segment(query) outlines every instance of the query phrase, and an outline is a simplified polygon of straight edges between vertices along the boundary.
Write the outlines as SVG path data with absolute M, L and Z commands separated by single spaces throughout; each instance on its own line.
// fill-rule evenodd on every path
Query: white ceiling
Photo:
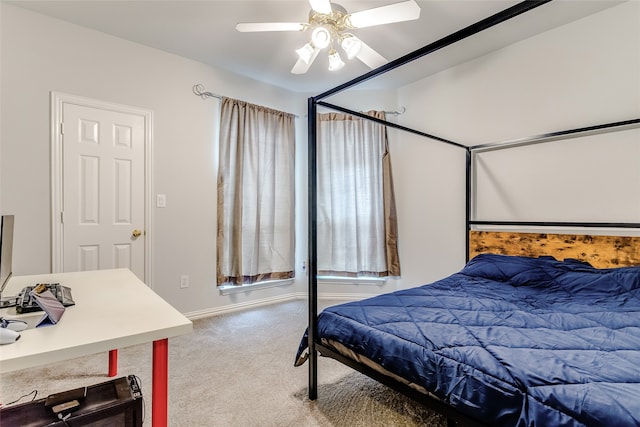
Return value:
M 308 41 L 308 32 L 239 33 L 234 29 L 237 22 L 306 22 L 310 8 L 307 0 L 259 1 L 239 0 L 229 1 L 207 0 L 194 1 L 180 0 L 148 0 L 126 1 L 77 0 L 69 1 L 48 0 L 44 1 L 6 1 L 8 3 L 217 67 L 261 81 L 297 92 L 317 93 L 334 87 L 369 71 L 367 67 L 357 59 L 349 61 L 343 69 L 336 72 L 327 71 L 326 55 L 320 54 L 306 75 L 294 75 L 289 72 L 298 58 L 294 51 Z M 393 60 L 517 3 L 513 0 L 431 0 L 417 2 L 421 8 L 420 20 L 359 29 L 352 32 L 389 60 Z M 473 58 L 535 34 L 599 11 L 620 2 L 616 0 L 556 0 L 525 14 L 528 18 L 522 18 L 489 34 L 471 39 L 453 49 L 446 49 L 401 76 L 406 82 L 425 75 L 426 69 L 433 72 Z M 364 1 L 338 0 L 350 13 L 395 3 L 400 0 L 374 0 Z M 379 84 L 391 84 L 391 79 L 382 79 Z

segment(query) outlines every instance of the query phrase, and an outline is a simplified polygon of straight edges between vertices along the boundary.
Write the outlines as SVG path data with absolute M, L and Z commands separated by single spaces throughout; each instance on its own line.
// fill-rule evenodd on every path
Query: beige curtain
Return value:
M 369 276 L 380 277 L 400 275 L 400 265 L 397 247 L 397 220 L 387 133 L 386 127 L 375 122 L 339 113 L 318 114 L 317 160 L 318 164 L 318 271 L 320 275 L 329 275 L 355 277 Z M 369 111 L 369 115 L 384 120 L 385 112 Z
M 290 278 L 294 276 L 294 115 L 228 98 L 223 98 L 221 110 L 219 169 L 218 180 L 217 285 L 254 283 L 260 281 Z

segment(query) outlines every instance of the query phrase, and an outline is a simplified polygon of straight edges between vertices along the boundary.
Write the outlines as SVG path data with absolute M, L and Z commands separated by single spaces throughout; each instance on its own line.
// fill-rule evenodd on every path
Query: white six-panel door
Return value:
M 147 125 L 145 115 L 71 102 L 61 102 L 60 144 L 61 178 L 60 246 L 62 271 L 82 271 L 115 268 L 130 268 L 140 279 L 145 280 L 145 242 L 146 238 L 145 191 L 145 152 Z

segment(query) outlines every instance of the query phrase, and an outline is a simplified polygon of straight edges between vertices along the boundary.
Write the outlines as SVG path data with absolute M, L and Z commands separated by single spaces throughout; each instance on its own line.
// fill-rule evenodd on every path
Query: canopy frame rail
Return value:
M 535 227 L 556 227 L 579 228 L 603 228 L 626 229 L 640 229 L 640 222 L 564 222 L 542 221 L 490 221 L 470 220 L 468 224 L 484 226 L 490 225 L 501 226 L 513 226 L 524 227 L 528 226 Z
M 632 119 L 554 132 L 502 142 L 478 145 L 469 147 L 469 158 L 467 162 L 466 169 L 466 231 L 465 260 L 469 261 L 470 254 L 469 241 L 469 233 L 473 226 L 491 226 L 544 227 L 589 228 L 640 229 L 640 222 L 608 222 L 586 221 L 577 222 L 547 221 L 482 220 L 473 220 L 473 213 L 476 207 L 475 190 L 475 171 L 474 167 L 477 154 L 498 150 L 509 149 L 594 135 L 640 128 L 640 118 Z
M 397 129 L 428 138 L 467 150 L 469 148 L 462 144 L 414 129 L 395 123 L 377 118 L 358 111 L 353 110 L 333 104 L 322 101 L 318 101 L 316 104 L 320 106 L 361 118 L 372 121 L 385 126 Z
M 479 153 L 525 146 L 550 142 L 580 137 L 633 129 L 640 127 L 640 118 L 614 122 L 549 133 L 506 141 L 477 145 L 469 147 L 473 153 Z
M 466 27 L 399 58 L 370 71 L 343 84 L 326 91 L 313 98 L 319 100 L 343 91 L 378 76 L 386 73 L 429 54 L 476 34 L 501 23 L 552 1 L 553 0 L 525 0 Z

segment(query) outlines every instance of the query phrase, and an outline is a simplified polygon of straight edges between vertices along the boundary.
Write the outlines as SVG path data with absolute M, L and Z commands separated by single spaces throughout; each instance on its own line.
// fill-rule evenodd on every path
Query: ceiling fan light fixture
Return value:
M 303 60 L 306 64 L 310 64 L 309 63 L 314 54 L 315 50 L 311 43 L 306 43 L 304 46 L 296 50 L 296 52 L 301 60 Z
M 244 23 L 238 23 L 235 28 L 241 32 L 282 31 L 311 31 L 310 41 L 295 51 L 299 57 L 291 70 L 292 74 L 305 74 L 321 52 L 328 48 L 329 70 L 334 71 L 344 68 L 345 64 L 336 50 L 341 48 L 349 60 L 356 58 L 370 68 L 380 67 L 388 61 L 364 42 L 347 31 L 354 29 L 419 19 L 420 15 L 420 7 L 415 0 L 401 0 L 397 3 L 363 10 L 350 14 L 344 7 L 329 0 L 308 0 L 311 7 L 306 23 L 284 22 Z
M 314 46 L 319 49 L 323 49 L 327 47 L 331 42 L 332 36 L 331 38 L 331 33 L 326 27 L 320 26 L 313 30 L 311 37 L 311 41 Z
M 339 54 L 335 49 L 331 49 L 329 52 L 329 65 L 328 69 L 331 71 L 335 71 L 339 70 L 345 66 L 345 64 L 342 60 Z
M 350 34 L 348 34 L 342 39 L 341 46 L 347 55 L 347 59 L 352 59 L 357 56 L 360 51 L 362 47 L 362 42 L 357 38 Z

